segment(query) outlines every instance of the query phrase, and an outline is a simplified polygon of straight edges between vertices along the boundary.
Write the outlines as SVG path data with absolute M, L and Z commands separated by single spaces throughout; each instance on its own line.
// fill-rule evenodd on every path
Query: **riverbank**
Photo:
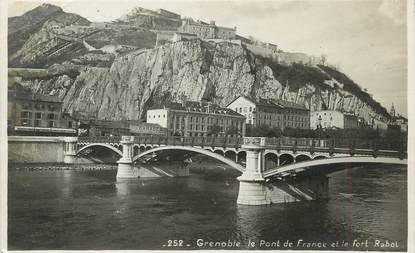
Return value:
M 117 170 L 117 165 L 109 164 L 75 164 L 71 165 L 60 163 L 8 163 L 8 171 L 50 171 L 73 170 L 77 170 L 81 171 L 88 170 Z

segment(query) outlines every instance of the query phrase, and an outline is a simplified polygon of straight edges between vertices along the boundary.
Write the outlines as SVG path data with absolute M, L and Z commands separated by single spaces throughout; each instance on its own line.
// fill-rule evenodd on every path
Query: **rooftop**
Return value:
M 281 109 L 288 108 L 305 110 L 309 110 L 303 105 L 287 101 L 276 99 L 265 99 L 261 98 L 257 99 L 251 97 L 245 96 L 241 96 L 255 104 L 257 106 L 272 107 Z M 233 103 L 235 100 L 239 98 L 238 96 L 236 99 L 235 99 L 231 102 L 229 104 Z
M 199 112 L 215 114 L 225 114 L 235 116 L 244 117 L 244 116 L 228 108 L 225 108 L 213 103 L 209 102 L 188 101 L 184 101 L 186 102 L 180 103 L 174 102 L 161 104 L 150 108 L 149 110 L 156 109 L 169 109 L 183 111 L 195 112 Z

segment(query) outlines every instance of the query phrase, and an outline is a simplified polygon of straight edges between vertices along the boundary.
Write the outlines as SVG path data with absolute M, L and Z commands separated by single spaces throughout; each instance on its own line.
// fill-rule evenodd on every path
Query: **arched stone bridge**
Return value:
M 344 142 L 329 140 L 316 140 L 312 139 L 249 137 L 239 138 L 189 137 L 142 137 L 124 136 L 120 138 L 86 138 L 66 137 L 65 162 L 73 163 L 78 155 L 85 150 L 98 146 L 108 148 L 119 155 L 117 178 L 126 178 L 137 177 L 134 166 L 135 162 L 145 156 L 165 150 L 182 150 L 207 155 L 229 165 L 243 174 L 238 178 L 240 185 L 238 200 L 239 204 L 255 205 L 325 198 L 328 190 L 328 181 L 327 174 L 339 170 L 338 164 L 366 164 L 370 163 L 401 164 L 407 164 L 406 155 L 406 150 L 402 144 L 400 150 L 396 150 L 373 143 L 359 143 L 354 141 Z

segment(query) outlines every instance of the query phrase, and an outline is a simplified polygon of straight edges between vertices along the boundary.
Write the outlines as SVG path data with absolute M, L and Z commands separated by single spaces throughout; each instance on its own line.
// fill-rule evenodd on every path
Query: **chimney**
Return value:
M 210 25 L 212 26 L 215 26 L 215 21 L 210 21 Z

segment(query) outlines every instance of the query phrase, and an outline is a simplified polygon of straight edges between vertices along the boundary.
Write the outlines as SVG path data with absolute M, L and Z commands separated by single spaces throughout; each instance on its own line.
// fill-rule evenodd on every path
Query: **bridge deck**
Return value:
M 356 140 L 320 139 L 302 138 L 292 138 L 288 137 L 276 138 L 254 137 L 193 137 L 171 136 L 135 136 L 132 143 L 140 145 L 165 146 L 170 145 L 175 146 L 180 145 L 182 146 L 222 148 L 233 148 L 237 150 L 241 149 L 243 145 L 257 145 L 263 147 L 264 149 L 282 151 L 286 150 L 295 152 L 300 151 L 314 153 L 326 153 L 333 154 L 337 153 L 355 155 L 378 156 L 407 158 L 405 145 L 399 145 L 398 148 L 390 145 L 390 143 L 384 143 L 372 141 L 370 142 L 364 142 Z M 120 143 L 122 137 L 102 137 L 96 138 L 80 137 L 78 142 L 91 143 Z

